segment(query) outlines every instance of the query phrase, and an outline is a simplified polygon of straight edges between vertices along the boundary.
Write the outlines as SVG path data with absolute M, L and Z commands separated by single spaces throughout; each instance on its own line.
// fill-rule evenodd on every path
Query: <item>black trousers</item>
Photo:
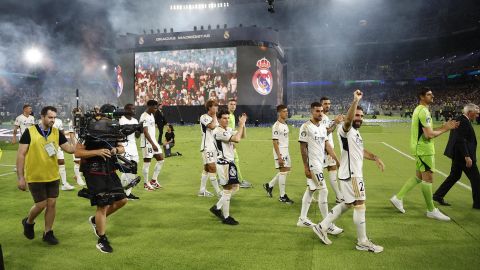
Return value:
M 159 145 L 163 145 L 162 136 L 163 138 L 163 130 L 164 126 L 158 126 L 159 131 L 158 140 Z
M 480 176 L 478 168 L 475 162 L 470 168 L 467 168 L 465 162 L 457 162 L 453 161 L 451 166 L 451 170 L 449 175 L 437 190 L 433 196 L 439 198 L 443 198 L 458 180 L 461 178 L 462 172 L 464 172 L 470 181 L 472 190 L 473 204 L 473 208 L 480 208 Z

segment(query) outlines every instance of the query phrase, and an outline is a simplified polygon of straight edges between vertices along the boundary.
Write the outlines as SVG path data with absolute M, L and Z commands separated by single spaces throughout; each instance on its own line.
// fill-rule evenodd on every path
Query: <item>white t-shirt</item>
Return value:
M 237 131 L 233 131 L 229 126 L 226 130 L 221 127 L 217 127 L 213 132 L 214 134 L 214 138 L 215 138 L 218 149 L 218 158 L 226 160 L 230 162 L 234 162 L 234 143 L 230 141 L 231 137 L 237 133 Z
M 137 156 L 138 154 L 136 143 L 135 132 L 127 136 L 127 141 L 122 143 L 121 143 L 124 147 L 125 148 L 125 152 L 132 156 Z M 138 120 L 132 117 L 130 120 L 123 116 L 119 119 L 119 124 L 122 125 L 129 125 L 138 124 Z
M 144 128 L 146 127 L 151 139 L 154 140 L 156 139 L 156 134 L 155 119 L 153 114 L 150 114 L 146 112 L 143 112 L 141 116 L 139 122 L 144 124 L 143 125 L 143 129 Z M 143 131 L 140 137 L 140 147 L 143 148 L 150 144 L 146 138 L 144 134 Z
M 328 141 L 327 135 L 327 131 L 324 125 L 320 124 L 320 122 L 318 126 L 309 120 L 310 121 L 306 122 L 301 126 L 299 134 L 299 142 L 303 142 L 307 143 L 308 159 L 308 163 L 310 170 L 315 169 L 322 171 L 323 167 L 325 155 L 325 142 Z
M 278 121 L 276 121 L 272 127 L 272 139 L 278 140 L 278 142 L 279 148 L 288 149 L 289 141 L 289 129 L 287 124 L 282 123 Z M 274 148 L 273 150 L 274 158 L 276 159 L 278 158 Z
M 213 150 L 215 150 L 217 146 L 216 147 L 216 142 L 213 135 L 214 129 L 209 129 L 208 126 L 213 120 L 213 118 L 207 114 L 203 114 L 200 118 L 200 123 L 202 134 L 202 140 L 200 148 L 200 151 L 204 151 L 204 149 Z M 218 122 L 217 125 L 218 127 Z
M 19 127 L 20 129 L 20 136 L 22 135 L 27 128 L 35 124 L 35 120 L 33 116 L 29 115 L 27 118 L 25 115 L 22 114 L 16 117 L 15 121 L 14 125 Z
M 338 175 L 339 179 L 343 180 L 348 179 L 352 177 L 363 177 L 363 163 L 364 151 L 363 140 L 358 130 L 352 127 L 350 129 L 347 134 L 343 129 L 343 124 L 339 125 L 337 133 L 339 137 L 339 141 L 341 148 L 340 166 Z

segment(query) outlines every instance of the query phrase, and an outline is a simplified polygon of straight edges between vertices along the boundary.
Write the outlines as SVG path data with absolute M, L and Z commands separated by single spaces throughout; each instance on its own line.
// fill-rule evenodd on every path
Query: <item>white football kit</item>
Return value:
M 306 122 L 301 126 L 299 136 L 299 142 L 307 143 L 308 159 L 308 163 L 309 169 L 312 174 L 312 179 L 307 179 L 307 184 L 311 190 L 315 190 L 320 188 L 326 185 L 323 174 L 323 167 L 325 155 L 325 143 L 328 142 L 327 133 L 325 126 L 321 124 L 317 125 L 310 121 Z
M 35 124 L 35 120 L 33 116 L 29 115 L 27 118 L 25 115 L 22 114 L 16 117 L 14 125 L 19 127 L 20 131 L 20 138 L 23 133 L 24 133 L 27 128 Z
M 139 156 L 136 143 L 135 132 L 127 136 L 127 141 L 122 143 L 121 143 L 124 147 L 125 151 L 124 155 L 127 159 L 132 160 L 138 163 L 139 161 Z M 119 124 L 122 125 L 129 125 L 138 124 L 138 120 L 132 117 L 130 120 L 124 116 L 122 116 L 119 120 Z
M 62 120 L 61 120 L 58 118 L 56 118 L 54 123 L 53 127 L 58 129 L 60 132 L 64 131 L 63 124 Z M 58 146 L 57 153 L 57 159 L 63 160 L 64 158 L 64 153 L 60 146 L 59 148 Z
M 228 126 L 226 130 L 221 127 L 217 127 L 214 131 L 214 138 L 216 142 L 218 149 L 218 158 L 216 163 L 217 173 L 219 177 L 219 181 L 220 185 L 235 184 L 239 183 L 238 178 L 237 171 L 236 167 L 234 163 L 234 143 L 230 141 L 231 137 L 235 135 L 238 131 L 234 131 Z
M 143 150 L 143 158 L 151 158 L 155 155 L 159 154 L 163 154 L 162 149 L 156 140 L 156 132 L 155 119 L 153 114 L 150 114 L 146 112 L 144 112 L 141 116 L 139 122 L 143 124 L 143 128 L 147 128 L 147 130 L 153 142 L 156 146 L 158 150 L 156 152 L 153 148 L 152 144 L 148 141 L 143 133 L 141 134 L 140 139 L 140 146 Z
M 281 157 L 284 161 L 284 167 L 289 168 L 291 167 L 291 161 L 289 155 L 288 147 L 289 143 L 289 129 L 287 124 L 282 123 L 278 121 L 276 121 L 274 125 L 272 127 L 272 139 L 274 140 L 278 140 L 278 145 Z M 280 168 L 278 161 L 278 157 L 276 152 L 274 148 L 273 150 L 273 154 L 275 163 L 275 167 L 276 169 Z
M 337 133 L 338 133 L 341 150 L 340 166 L 338 174 L 340 182 L 340 187 L 346 203 L 351 203 L 356 200 L 366 200 L 365 188 L 363 178 L 363 165 L 364 151 L 363 140 L 358 130 L 353 127 L 352 126 L 348 132 L 345 132 L 342 124 L 338 129 Z
M 328 116 L 324 114 L 322 117 L 322 119 L 321 124 L 325 126 L 326 128 L 330 128 L 331 126 L 335 125 L 335 122 L 333 120 L 331 121 Z M 336 166 L 336 163 L 334 159 L 329 155 L 325 152 L 325 155 L 324 168 L 331 166 Z M 328 142 L 330 146 L 334 149 L 333 132 L 329 134 L 328 135 Z
M 215 163 L 217 159 L 217 147 L 216 142 L 214 138 L 214 130 L 208 128 L 208 125 L 213 122 L 213 118 L 207 114 L 203 114 L 200 118 L 200 125 L 202 133 L 202 139 L 200 149 L 202 153 L 203 165 L 208 164 Z M 218 128 L 218 122 L 217 125 Z

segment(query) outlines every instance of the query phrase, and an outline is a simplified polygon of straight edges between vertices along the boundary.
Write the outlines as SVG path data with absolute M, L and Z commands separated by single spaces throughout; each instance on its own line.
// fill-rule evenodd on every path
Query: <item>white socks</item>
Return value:
M 80 165 L 76 163 L 74 163 L 74 174 L 77 180 L 81 178 L 80 167 Z
M 321 226 L 325 228 L 327 227 L 337 219 L 345 212 L 350 208 L 343 202 L 339 204 L 338 204 L 332 208 L 330 212 L 328 214 L 320 224 Z
M 307 218 L 308 212 L 313 195 L 314 191 L 310 191 L 309 188 L 307 188 L 302 199 L 302 204 L 300 218 Z
M 357 228 L 357 237 L 359 242 L 364 242 L 368 240 L 367 235 L 366 237 L 366 232 L 365 211 L 365 205 L 363 204 L 361 205 L 354 206 L 353 220 Z
M 335 170 L 333 171 L 329 171 L 329 180 L 332 188 L 335 193 L 337 201 L 338 200 L 343 199 L 343 195 L 340 192 L 339 186 L 337 180 L 337 171 Z
M 326 187 L 323 187 L 325 188 L 319 190 L 318 193 L 318 204 L 321 214 L 323 218 L 326 218 L 328 214 L 328 191 Z
M 157 161 L 155 167 L 154 166 L 154 171 L 152 177 L 153 180 L 157 180 L 158 178 L 158 176 L 163 166 L 164 162 L 164 160 L 159 160 L 161 161 Z
M 269 183 L 269 187 L 271 188 L 274 187 L 279 177 L 280 173 L 280 172 L 276 174 Z
M 222 212 L 224 216 L 224 218 L 227 218 L 229 215 L 229 211 L 230 205 L 231 193 L 229 192 L 225 192 L 225 190 L 222 194 L 222 196 L 221 200 L 223 200 L 223 207 Z
M 201 180 L 200 190 L 198 191 L 203 192 L 207 191 L 206 190 L 206 185 L 208 176 L 208 172 L 204 171 L 202 171 Z
M 145 162 L 144 161 L 142 170 L 144 181 L 144 183 L 149 185 L 149 174 L 150 162 Z
M 62 185 L 68 185 L 68 183 L 66 179 L 66 172 L 65 165 L 59 165 L 59 172 L 62 183 Z
M 282 197 L 285 195 L 285 191 L 286 177 L 288 173 L 289 172 L 280 172 L 278 177 L 279 189 L 281 198 Z
M 216 193 L 219 194 L 221 190 L 220 190 L 218 182 L 216 178 L 216 173 L 209 173 L 209 178 L 213 187 L 214 187 Z

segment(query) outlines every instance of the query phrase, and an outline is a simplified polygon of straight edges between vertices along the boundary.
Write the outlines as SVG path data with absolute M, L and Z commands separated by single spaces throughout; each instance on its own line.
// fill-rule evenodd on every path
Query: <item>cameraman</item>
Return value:
M 98 237 L 97 249 L 104 253 L 109 253 L 113 252 L 105 233 L 107 217 L 122 207 L 128 202 L 120 180 L 115 171 L 115 162 L 114 155 L 125 153 L 124 147 L 118 143 L 110 143 L 105 140 L 88 137 L 78 143 L 75 152 L 75 156 L 81 159 L 81 170 L 86 180 L 88 190 L 91 196 L 91 205 L 97 207 L 95 216 L 90 216 L 89 221 L 94 230 L 94 234 Z M 102 129 L 102 131 L 108 127 L 112 120 L 108 118 L 96 116 L 97 121 L 89 124 L 88 128 L 93 130 Z M 100 109 L 101 114 L 113 113 L 115 107 L 106 103 Z

